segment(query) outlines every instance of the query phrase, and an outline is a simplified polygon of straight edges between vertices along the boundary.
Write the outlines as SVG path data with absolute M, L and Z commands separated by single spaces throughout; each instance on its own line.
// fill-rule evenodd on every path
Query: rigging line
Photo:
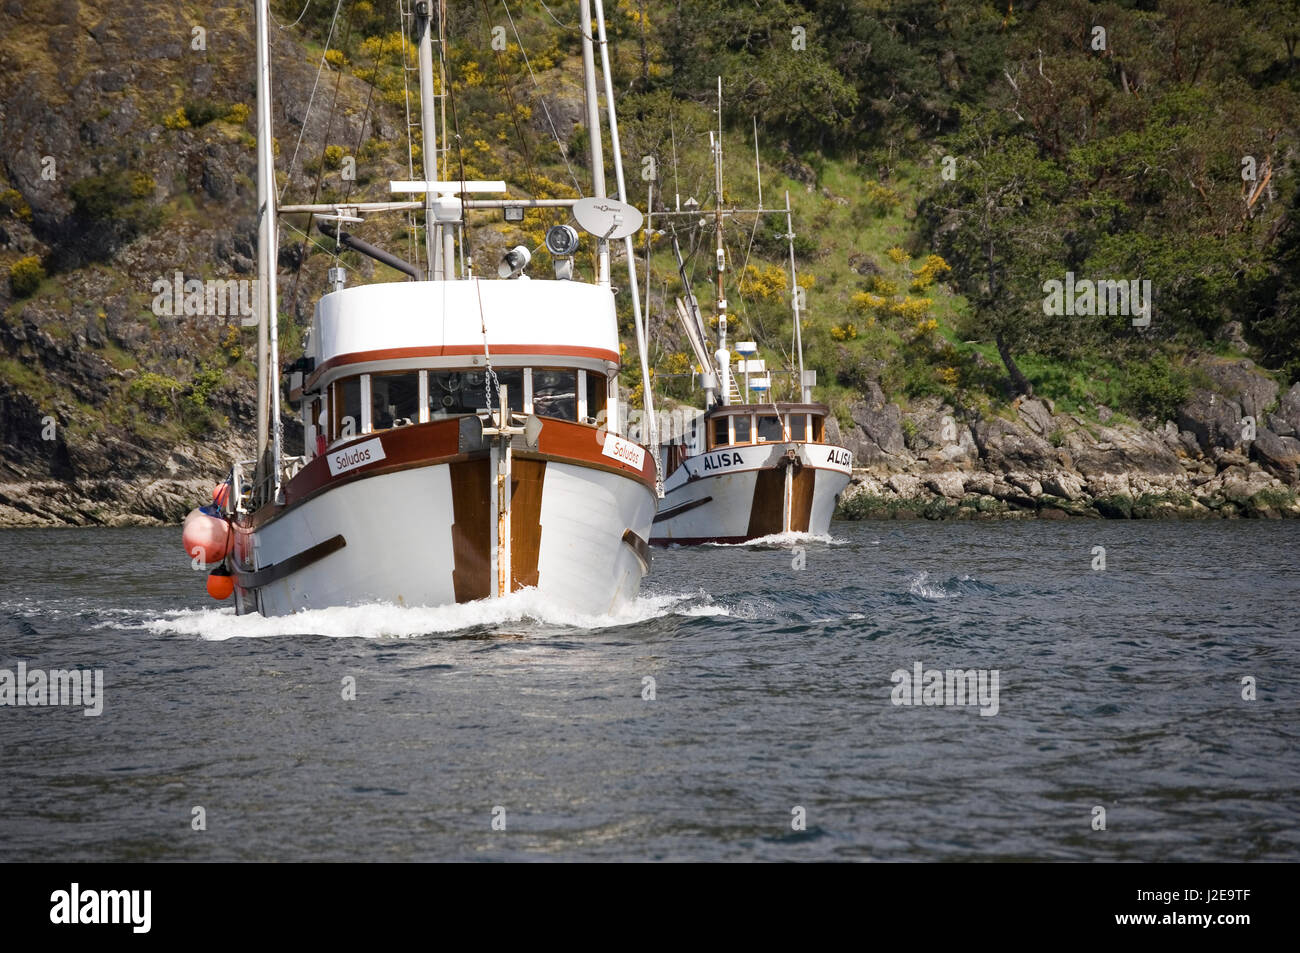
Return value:
M 538 101 L 541 105 L 545 114 L 553 136 L 569 174 L 574 183 L 579 197 L 583 197 L 583 193 L 578 179 L 569 161 L 567 150 L 562 143 L 545 99 L 539 96 Z M 507 0 L 501 0 L 512 29 L 520 48 L 521 53 L 534 87 L 540 92 L 540 86 L 534 73 L 525 48 L 514 21 Z
M 462 137 L 459 127 L 454 84 L 444 80 L 444 94 L 451 109 L 456 155 L 460 173 L 459 180 L 462 184 L 462 195 L 466 178 L 463 157 Z M 462 267 L 462 278 L 472 277 L 473 259 L 467 213 L 462 205 L 462 218 L 460 248 L 463 259 L 465 263 Z M 445 53 L 445 44 L 440 44 L 440 59 L 443 77 L 447 76 Z
M 527 172 L 532 183 L 532 196 L 539 197 L 540 192 L 537 173 L 533 165 L 531 154 L 527 140 L 519 123 L 518 108 L 506 75 L 502 50 L 493 50 L 503 90 L 510 108 L 511 121 L 519 141 Z M 485 24 L 490 17 L 486 0 L 480 0 L 484 15 Z M 543 210 L 539 210 L 541 218 L 545 219 L 547 213 Z
M 565 24 L 558 19 L 543 0 L 539 0 L 542 7 L 555 23 L 562 28 L 566 30 L 573 30 L 574 28 L 572 24 Z
M 297 25 L 304 17 L 311 4 L 312 0 L 306 0 L 302 11 L 296 20 L 287 27 L 276 21 L 268 5 L 267 13 L 272 22 L 274 22 L 279 29 L 283 30 Z
M 370 86 L 362 119 L 358 132 L 357 144 L 354 150 L 354 157 L 360 154 L 364 141 L 365 132 L 376 86 L 383 52 L 385 37 L 381 33 L 379 46 L 375 58 L 371 77 Z M 355 186 L 355 179 L 349 180 L 344 198 L 346 202 Z
M 293 169 L 307 126 L 307 118 L 310 114 L 319 82 L 326 63 L 325 54 L 328 50 L 337 21 L 338 14 L 341 8 L 342 0 L 336 0 L 336 5 L 317 73 L 305 112 L 304 118 L 296 144 L 287 169 L 286 183 L 279 196 L 281 202 L 292 180 Z
M 324 165 L 325 156 L 337 112 L 337 101 L 344 69 L 340 67 L 336 74 L 336 84 L 326 128 L 321 140 L 321 150 L 315 187 L 311 204 L 316 204 L 319 199 L 325 170 Z M 294 273 L 294 279 L 291 291 L 291 299 L 296 311 L 298 286 L 303 264 L 307 255 L 307 246 L 305 240 L 301 247 Z M 342 46 L 343 51 L 347 49 L 356 5 L 355 0 L 351 0 Z M 306 227 L 309 233 L 316 213 L 309 213 Z M 304 118 L 304 130 L 307 123 Z
M 282 223 L 284 227 L 303 236 L 305 240 L 334 259 L 338 265 L 356 274 L 361 274 L 357 268 L 348 264 L 340 256 L 336 248 L 332 249 L 309 236 L 306 232 L 287 221 Z

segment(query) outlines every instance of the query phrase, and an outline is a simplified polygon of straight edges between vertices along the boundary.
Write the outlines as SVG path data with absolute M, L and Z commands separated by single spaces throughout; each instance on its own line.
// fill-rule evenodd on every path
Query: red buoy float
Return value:
M 228 574 L 219 574 L 214 572 L 209 574 L 207 578 L 207 590 L 210 596 L 219 601 L 225 600 L 232 595 L 234 588 L 233 577 Z
M 227 508 L 227 502 L 229 498 L 230 487 L 228 483 L 223 483 L 214 487 L 212 495 L 213 502 L 219 509 L 224 510 Z
M 233 536 L 228 521 L 220 517 L 209 515 L 198 508 L 189 513 L 184 522 L 182 530 L 183 542 L 186 554 L 191 557 L 199 556 L 205 564 L 219 563 L 228 555 L 233 545 Z

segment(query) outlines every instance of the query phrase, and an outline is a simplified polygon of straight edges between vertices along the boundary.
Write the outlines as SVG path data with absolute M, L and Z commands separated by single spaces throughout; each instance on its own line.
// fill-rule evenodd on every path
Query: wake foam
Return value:
M 707 542 L 700 545 L 727 548 L 788 548 L 809 543 L 817 543 L 829 545 L 845 545 L 847 540 L 838 539 L 828 534 L 813 534 L 798 532 L 781 532 L 738 543 Z
M 236 638 L 314 635 L 338 638 L 404 638 L 510 626 L 514 628 L 525 627 L 531 634 L 544 635 L 553 630 L 593 630 L 642 623 L 669 615 L 692 616 L 730 615 L 729 609 L 708 603 L 703 593 L 643 595 L 617 612 L 591 616 L 558 608 L 534 589 L 525 589 L 504 598 L 433 607 L 411 607 L 385 603 L 306 610 L 289 615 L 268 618 L 255 614 L 238 616 L 232 607 L 164 611 L 161 617 L 127 622 L 109 622 L 101 627 L 145 631 L 153 634 L 193 636 L 212 642 Z
M 966 573 L 959 577 L 951 577 L 943 582 L 930 583 L 928 572 L 922 571 L 911 580 L 908 591 L 911 595 L 930 600 L 938 600 L 955 598 L 974 589 L 988 588 Z

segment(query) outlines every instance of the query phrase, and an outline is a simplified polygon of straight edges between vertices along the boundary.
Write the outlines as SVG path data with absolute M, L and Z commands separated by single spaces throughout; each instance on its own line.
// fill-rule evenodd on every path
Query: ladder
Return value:
M 728 376 L 729 377 L 730 389 L 729 399 L 732 404 L 741 404 L 746 403 L 744 396 L 739 386 L 738 380 L 738 376 L 734 368 L 730 368 Z

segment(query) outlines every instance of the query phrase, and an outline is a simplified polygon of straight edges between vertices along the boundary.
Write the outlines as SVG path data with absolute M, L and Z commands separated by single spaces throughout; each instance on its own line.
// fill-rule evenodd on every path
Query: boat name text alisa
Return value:
M 708 470 L 719 469 L 725 467 L 743 465 L 744 461 L 738 452 L 723 452 L 705 457 L 703 461 L 703 470 Z

